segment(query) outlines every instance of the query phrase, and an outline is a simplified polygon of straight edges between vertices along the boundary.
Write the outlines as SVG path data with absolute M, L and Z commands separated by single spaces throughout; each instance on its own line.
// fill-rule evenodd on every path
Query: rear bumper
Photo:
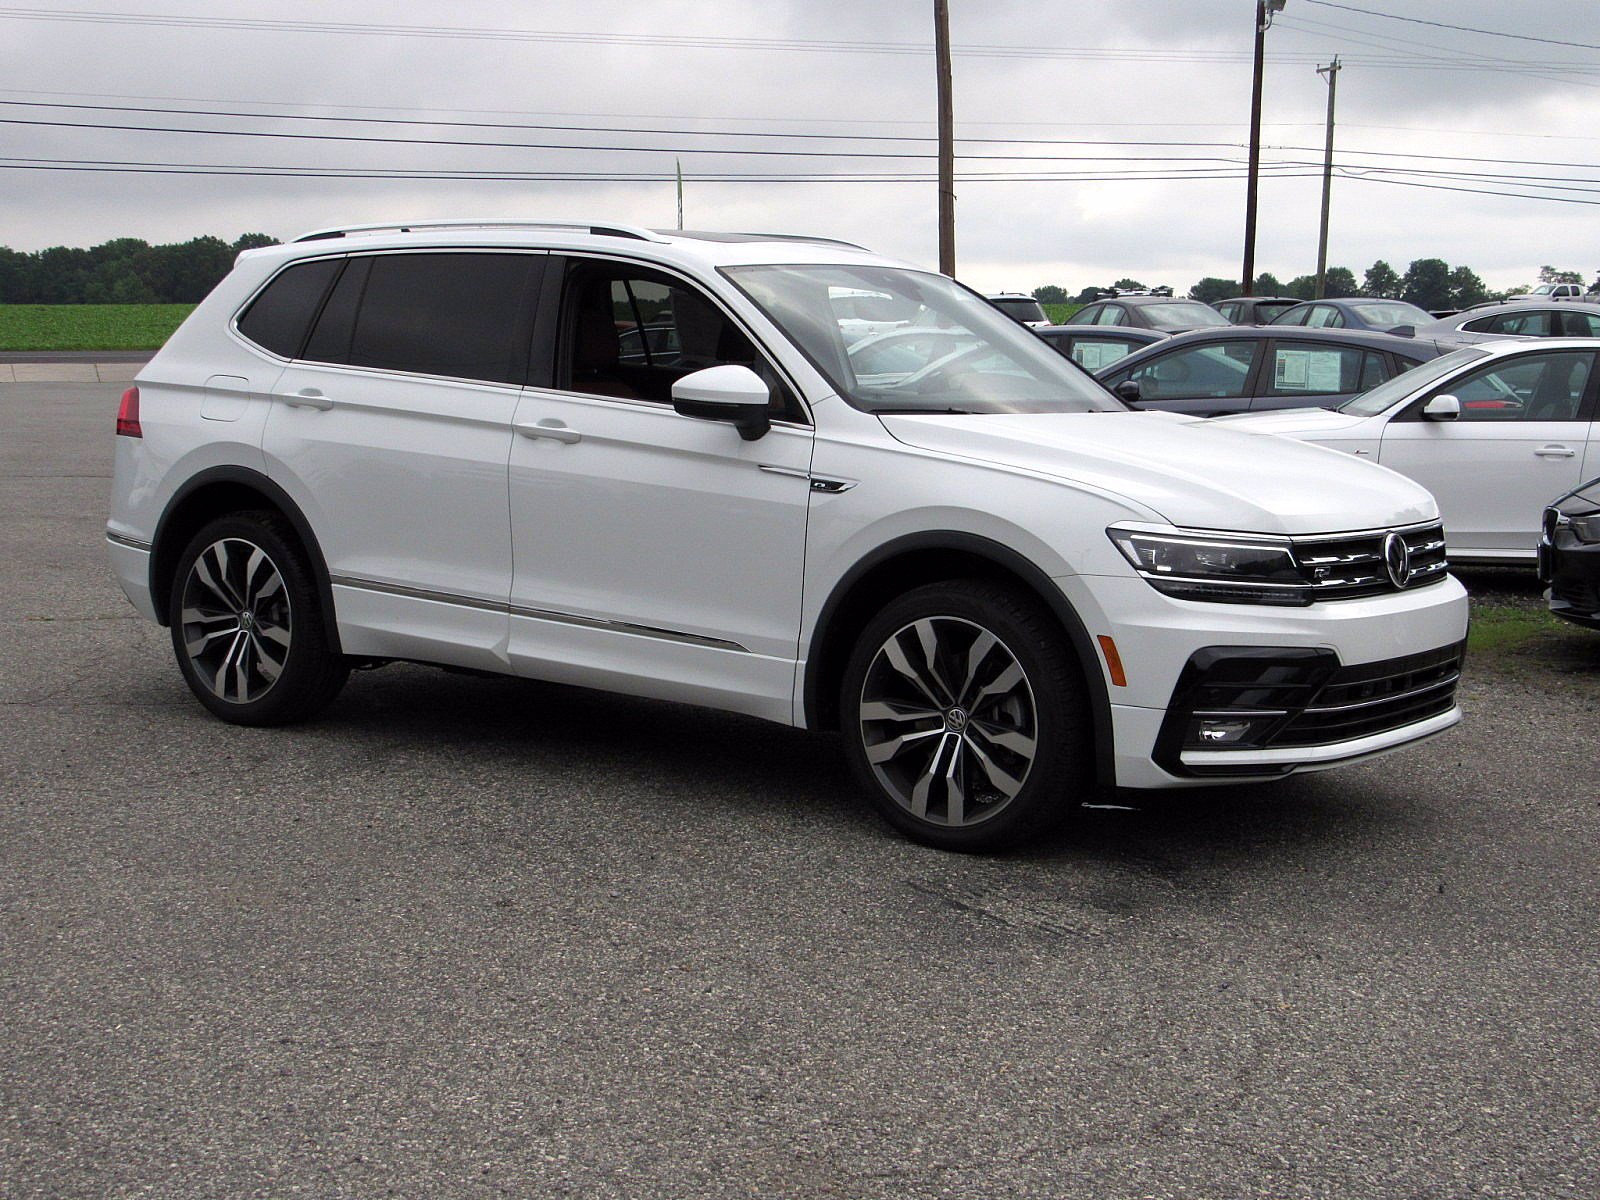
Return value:
M 150 566 L 152 549 L 149 544 L 108 529 L 106 536 L 110 565 L 124 593 L 138 612 L 149 621 L 158 622 L 150 589 Z

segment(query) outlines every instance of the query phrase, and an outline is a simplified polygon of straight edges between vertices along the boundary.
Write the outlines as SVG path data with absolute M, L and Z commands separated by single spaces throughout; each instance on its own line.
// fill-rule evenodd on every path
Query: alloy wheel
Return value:
M 259 700 L 276 684 L 284 669 L 292 639 L 292 612 L 288 593 L 278 567 L 262 548 L 241 538 L 225 538 L 212 543 L 195 558 L 184 582 L 181 613 L 183 646 L 197 679 L 218 698 L 237 705 Z
M 1025 785 L 1038 750 L 1037 708 L 1032 687 L 1017 657 L 994 633 L 971 621 L 951 616 L 929 616 L 904 625 L 881 645 L 864 676 L 860 702 L 860 737 L 867 761 L 878 782 L 900 807 L 919 820 L 946 827 L 967 827 L 989 820 L 1008 806 Z

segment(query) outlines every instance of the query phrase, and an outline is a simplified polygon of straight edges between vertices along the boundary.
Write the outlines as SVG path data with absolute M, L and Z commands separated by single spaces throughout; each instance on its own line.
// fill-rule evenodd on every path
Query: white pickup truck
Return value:
M 1537 286 L 1530 292 L 1507 296 L 1506 302 L 1565 300 L 1576 301 L 1600 299 L 1600 294 L 1587 292 L 1583 284 L 1559 283 L 1547 283 Z

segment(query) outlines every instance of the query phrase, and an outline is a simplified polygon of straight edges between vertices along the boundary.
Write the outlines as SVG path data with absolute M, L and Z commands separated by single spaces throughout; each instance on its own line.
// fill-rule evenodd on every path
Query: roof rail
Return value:
M 598 224 L 587 222 L 559 222 L 493 218 L 484 219 L 427 220 L 410 222 L 386 222 L 338 227 L 312 231 L 293 239 L 297 243 L 340 238 L 356 234 L 395 232 L 403 233 L 453 229 L 535 229 L 580 231 L 600 236 L 609 236 L 654 242 L 664 241 L 660 236 L 645 228 L 616 224 Z

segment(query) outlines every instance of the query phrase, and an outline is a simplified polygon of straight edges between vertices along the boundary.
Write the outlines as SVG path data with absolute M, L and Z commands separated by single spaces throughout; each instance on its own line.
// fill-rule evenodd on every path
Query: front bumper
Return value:
M 1581 544 L 1569 534 L 1557 534 L 1561 541 L 1554 544 L 1547 533 L 1538 546 L 1538 560 L 1540 580 L 1548 585 L 1547 597 L 1551 613 L 1565 620 L 1592 628 L 1600 628 L 1600 544 Z
M 1124 668 L 1125 684 L 1118 685 L 1101 662 L 1111 703 L 1115 784 L 1133 788 L 1165 788 L 1279 777 L 1385 753 L 1444 731 L 1461 720 L 1454 702 L 1454 669 L 1439 663 L 1458 662 L 1467 631 L 1467 593 L 1453 577 L 1412 591 L 1291 608 L 1189 602 L 1162 596 L 1140 578 L 1078 577 L 1056 580 L 1093 634 L 1113 637 Z M 1191 722 L 1203 704 L 1226 709 L 1216 691 L 1190 696 L 1190 688 L 1203 677 L 1190 664 L 1207 656 L 1215 662 L 1252 658 L 1259 663 L 1317 667 L 1298 693 L 1244 698 L 1271 713 L 1272 729 L 1253 728 L 1247 743 L 1201 745 L 1189 736 Z M 1405 677 L 1416 659 L 1437 656 L 1440 662 L 1421 666 L 1441 673 L 1413 681 L 1433 691 L 1414 697 Z M 1231 682 L 1249 686 L 1248 677 Z

